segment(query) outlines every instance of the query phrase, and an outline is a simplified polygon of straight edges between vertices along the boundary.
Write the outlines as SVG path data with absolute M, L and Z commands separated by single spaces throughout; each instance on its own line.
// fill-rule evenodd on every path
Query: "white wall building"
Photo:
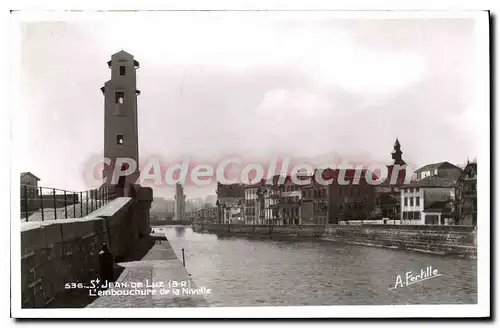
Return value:
M 420 225 L 438 225 L 453 224 L 453 204 L 455 197 L 455 188 L 450 181 L 448 186 L 444 183 L 439 184 L 437 181 L 435 183 L 424 186 L 418 183 L 414 183 L 400 188 L 401 198 L 401 224 Z M 428 178 L 429 179 L 438 180 L 433 177 Z

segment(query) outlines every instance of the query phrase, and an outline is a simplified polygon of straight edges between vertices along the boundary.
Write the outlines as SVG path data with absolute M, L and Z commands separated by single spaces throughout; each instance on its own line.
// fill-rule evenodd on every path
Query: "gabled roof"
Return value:
M 40 178 L 39 178 L 30 172 L 22 172 L 21 174 L 21 178 L 23 178 L 23 177 L 28 175 L 33 177 L 38 181 L 40 181 Z
M 420 180 L 413 181 L 409 184 L 404 185 L 399 188 L 402 189 L 419 187 L 426 188 L 424 187 L 433 188 L 439 187 L 442 188 L 451 188 L 455 186 L 457 182 L 457 177 L 441 176 L 430 176 Z
M 477 163 L 468 163 L 466 167 L 465 166 L 464 171 L 471 170 L 477 175 Z
M 447 168 L 445 169 L 452 168 L 460 169 L 460 168 L 450 163 L 445 161 L 445 162 L 434 163 L 432 164 L 428 164 L 416 170 L 415 173 L 419 173 L 419 172 L 437 169 L 442 168 Z
M 112 57 L 118 56 L 123 57 L 132 57 L 134 56 L 129 53 L 123 50 L 121 50 L 117 52 L 112 55 Z

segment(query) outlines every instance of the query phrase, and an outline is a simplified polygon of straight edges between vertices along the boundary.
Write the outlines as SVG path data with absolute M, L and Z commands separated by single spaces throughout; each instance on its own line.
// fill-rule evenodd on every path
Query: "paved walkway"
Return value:
M 116 282 L 125 285 L 118 287 L 113 287 L 106 290 L 109 294 L 101 296 L 88 306 L 88 308 L 125 308 L 129 307 L 138 308 L 169 307 L 198 307 L 209 306 L 204 297 L 202 288 L 197 288 L 187 271 L 182 264 L 167 240 L 156 243 L 140 261 L 118 263 L 125 268 Z

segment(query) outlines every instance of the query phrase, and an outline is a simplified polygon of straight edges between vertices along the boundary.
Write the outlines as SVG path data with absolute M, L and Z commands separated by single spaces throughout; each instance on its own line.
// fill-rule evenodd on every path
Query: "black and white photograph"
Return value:
M 11 180 L 11 317 L 22 318 L 416 318 L 488 317 L 490 313 L 490 120 L 489 11 L 192 10 L 17 11 L 10 13 L 12 39 Z

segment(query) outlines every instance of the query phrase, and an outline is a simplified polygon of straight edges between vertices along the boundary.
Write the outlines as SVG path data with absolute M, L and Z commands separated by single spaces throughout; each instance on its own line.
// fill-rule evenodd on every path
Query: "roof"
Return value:
M 468 170 L 472 170 L 477 176 L 477 163 L 468 163 L 464 169 L 464 171 Z
M 218 183 L 216 193 L 218 197 L 219 198 L 228 197 L 239 198 L 237 197 L 244 198 L 245 196 L 245 190 L 244 185 L 240 184 L 229 184 L 225 185 L 225 184 Z
M 404 185 L 400 187 L 401 189 L 419 187 L 426 188 L 424 187 L 433 188 L 451 188 L 455 186 L 457 182 L 457 178 L 455 177 L 432 176 L 430 176 L 423 179 L 416 181 L 412 181 L 411 183 Z
M 22 172 L 21 174 L 21 178 L 23 178 L 23 177 L 28 175 L 33 177 L 38 181 L 40 181 L 40 178 L 39 178 L 32 173 L 30 172 Z
M 113 54 L 112 57 L 118 56 L 123 57 L 132 57 L 134 56 L 124 50 L 123 49 Z
M 458 167 L 457 166 L 445 161 L 445 162 L 434 163 L 432 164 L 428 164 L 416 170 L 415 173 L 419 173 L 419 172 L 437 169 L 442 168 L 454 168 L 462 170 Z

